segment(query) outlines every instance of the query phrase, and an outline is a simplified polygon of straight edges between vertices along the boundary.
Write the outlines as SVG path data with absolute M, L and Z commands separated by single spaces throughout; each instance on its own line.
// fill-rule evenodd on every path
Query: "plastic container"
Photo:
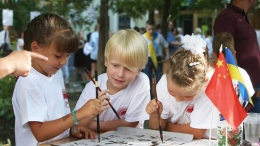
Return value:
M 245 141 L 246 140 L 252 143 L 259 142 L 260 138 L 260 113 L 248 113 L 248 115 L 245 121 L 244 122 L 245 137 Z

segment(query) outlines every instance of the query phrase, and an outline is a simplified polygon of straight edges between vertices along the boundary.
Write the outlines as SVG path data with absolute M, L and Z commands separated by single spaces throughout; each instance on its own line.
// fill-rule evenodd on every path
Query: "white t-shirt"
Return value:
M 119 115 L 121 119 L 125 119 L 125 121 L 130 122 L 136 122 L 149 119 L 149 115 L 147 114 L 145 110 L 146 106 L 150 100 L 150 89 L 149 80 L 147 76 L 143 73 L 141 72 L 132 83 L 131 83 L 124 89 L 120 91 L 113 95 L 109 95 L 110 97 L 110 102 L 115 109 Z M 96 98 L 96 93 L 95 86 L 93 82 L 89 82 L 85 87 L 77 103 L 75 108 L 76 110 L 82 107 L 87 101 L 91 99 Z M 103 112 L 100 116 L 100 121 L 111 121 L 116 120 L 118 119 L 112 109 L 109 107 L 107 110 L 103 111 Z M 101 90 L 103 90 L 107 89 L 107 82 L 108 78 L 106 73 L 105 73 L 98 76 L 98 83 Z
M 4 43 L 10 44 L 9 33 L 10 32 L 6 30 L 2 30 L 0 33 L 0 46 Z M 6 32 L 6 36 L 5 34 Z
M 98 54 L 98 45 L 99 37 L 99 33 L 100 32 L 96 31 L 92 33 L 90 38 L 90 42 L 89 43 L 92 48 L 90 55 L 90 58 L 93 60 L 97 60 Z
M 28 124 L 29 121 L 35 121 L 42 122 L 51 121 L 62 117 L 70 113 L 70 109 L 62 75 L 60 71 L 51 77 L 47 77 L 36 71 L 33 67 L 27 77 L 19 77 L 19 78 L 15 86 L 14 93 L 13 92 L 12 102 L 15 115 L 15 137 L 17 146 L 35 146 L 39 144 L 39 143 L 35 138 Z M 44 142 L 49 142 L 55 140 L 64 138 L 69 136 L 69 129 L 68 129 L 56 137 Z
M 169 44 L 168 43 L 161 34 L 157 34 L 159 35 L 154 39 L 154 41 L 156 44 L 158 48 L 158 54 L 155 55 L 159 56 L 163 56 L 163 48 L 168 48 Z M 144 37 L 148 45 L 148 47 L 151 42 L 145 35 L 146 34 L 141 35 Z M 148 52 L 149 53 L 148 56 L 150 56 L 150 53 Z
M 17 41 L 17 51 L 21 50 L 23 49 L 19 48 L 24 46 L 24 40 L 21 38 L 20 37 Z
M 216 139 L 217 137 L 217 128 L 218 112 L 217 110 L 205 93 L 206 86 L 195 96 L 193 100 L 189 101 L 185 101 L 177 102 L 175 98 L 169 94 L 167 87 L 167 81 L 165 73 L 161 78 L 157 85 L 157 92 L 158 100 L 162 102 L 163 106 L 163 110 L 161 116 L 162 119 L 168 119 L 171 123 L 184 124 L 188 124 L 190 123 L 191 128 L 203 129 L 207 129 L 207 130 L 204 135 L 203 138 L 209 138 L 210 130 L 208 129 L 212 129 L 212 133 L 211 137 Z M 211 77 L 213 73 L 209 76 Z M 208 84 L 207 82 L 206 85 Z

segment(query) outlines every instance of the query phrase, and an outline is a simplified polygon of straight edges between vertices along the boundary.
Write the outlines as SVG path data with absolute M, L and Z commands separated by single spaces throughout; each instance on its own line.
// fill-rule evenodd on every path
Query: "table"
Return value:
M 81 139 L 79 138 L 75 138 L 77 137 L 70 136 L 70 137 L 58 140 L 48 143 L 44 144 L 40 144 L 40 146 L 49 146 L 58 145 L 66 143 L 76 141 Z
M 53 146 L 62 144 L 75 141 L 80 140 L 80 138 L 72 137 L 73 136 L 66 138 L 51 142 L 49 143 L 39 145 L 41 146 Z M 209 140 L 207 139 L 202 139 L 200 140 L 193 140 L 192 142 L 182 145 L 183 146 L 205 146 L 203 145 L 208 146 L 209 144 Z M 217 146 L 217 140 L 212 140 L 212 146 Z M 252 146 L 259 146 L 258 144 L 254 143 L 252 143 Z
M 41 146 L 54 146 L 66 143 L 76 141 L 81 139 L 74 137 L 71 136 L 71 137 L 66 138 L 51 142 L 49 143 L 39 145 Z M 184 146 L 208 146 L 209 144 L 209 140 L 207 139 L 203 139 L 199 140 L 193 140 L 192 142 L 185 144 L 181 145 Z M 212 146 L 217 146 L 217 140 L 212 140 Z

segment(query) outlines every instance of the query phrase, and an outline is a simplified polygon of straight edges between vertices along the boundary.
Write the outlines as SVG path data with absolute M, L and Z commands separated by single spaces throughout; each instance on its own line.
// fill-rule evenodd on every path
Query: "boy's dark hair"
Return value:
M 157 30 L 161 29 L 161 25 L 159 24 L 156 25 L 156 30 Z
M 153 20 L 147 20 L 146 23 L 148 25 L 154 25 L 155 27 L 155 21 Z
M 134 26 L 136 27 L 132 28 L 138 32 L 140 31 L 140 28 L 138 26 Z
M 47 47 L 53 44 L 57 49 L 58 52 L 62 52 L 71 53 L 77 50 L 79 45 L 78 43 L 79 41 L 77 36 L 73 30 L 68 22 L 56 14 L 46 13 L 47 14 L 42 14 L 36 17 L 28 24 L 27 28 L 24 33 L 24 43 L 25 41 L 24 48 L 26 50 L 31 50 L 31 44 L 34 40 L 35 41 L 41 46 Z
M 140 34 L 142 32 L 143 33 L 147 32 L 146 31 L 145 27 L 141 27 L 140 30 Z

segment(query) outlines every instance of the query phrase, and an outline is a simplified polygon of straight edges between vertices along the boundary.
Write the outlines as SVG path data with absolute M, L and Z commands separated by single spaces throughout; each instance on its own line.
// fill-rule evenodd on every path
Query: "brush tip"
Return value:
M 160 137 L 163 144 L 163 135 L 161 133 Z

